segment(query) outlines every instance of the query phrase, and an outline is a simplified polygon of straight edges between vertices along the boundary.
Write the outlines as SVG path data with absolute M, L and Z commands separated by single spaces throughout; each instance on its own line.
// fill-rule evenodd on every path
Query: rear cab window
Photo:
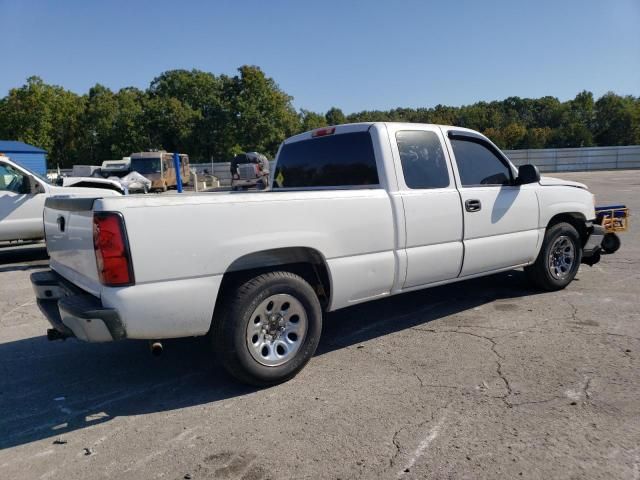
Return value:
M 346 187 L 379 188 L 379 179 L 371 136 L 368 131 L 334 134 L 283 144 L 278 157 L 274 174 L 273 189 L 300 188 L 342 188 Z

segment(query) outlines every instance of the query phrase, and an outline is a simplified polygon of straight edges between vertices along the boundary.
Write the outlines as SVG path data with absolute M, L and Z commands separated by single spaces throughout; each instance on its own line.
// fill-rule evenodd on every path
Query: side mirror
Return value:
M 538 168 L 534 165 L 530 164 L 526 164 L 519 167 L 518 172 L 518 176 L 515 182 L 520 185 L 527 184 L 536 183 L 540 181 L 540 174 Z

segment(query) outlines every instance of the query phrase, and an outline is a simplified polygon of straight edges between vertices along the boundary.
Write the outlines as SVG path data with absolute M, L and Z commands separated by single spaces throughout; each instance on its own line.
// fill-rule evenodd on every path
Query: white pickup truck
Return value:
M 596 263 L 604 229 L 594 223 L 594 196 L 580 183 L 542 177 L 532 164 L 516 169 L 494 144 L 476 131 L 455 127 L 420 124 L 366 123 L 323 128 L 291 137 L 280 146 L 269 192 L 229 192 L 133 197 L 110 197 L 90 199 L 47 199 L 44 218 L 51 270 L 31 276 L 39 305 L 51 323 L 50 338 L 74 337 L 94 343 L 128 338 L 153 340 L 210 334 L 213 347 L 230 373 L 243 381 L 263 386 L 291 379 L 310 360 L 318 344 L 324 312 L 401 293 L 523 267 L 535 285 L 547 290 L 561 289 L 572 281 L 581 263 Z
M 102 188 L 89 188 L 81 185 L 71 186 L 57 186 L 52 184 L 45 178 L 12 161 L 9 157 L 0 154 L 0 242 L 30 241 L 44 239 L 43 212 L 46 198 L 56 195 L 81 196 L 97 196 L 120 195 L 115 191 L 106 191 Z

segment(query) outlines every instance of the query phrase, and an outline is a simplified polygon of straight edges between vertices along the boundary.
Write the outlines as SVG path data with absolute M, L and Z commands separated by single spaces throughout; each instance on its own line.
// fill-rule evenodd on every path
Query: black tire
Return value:
M 621 245 L 621 241 L 618 235 L 614 233 L 610 232 L 605 234 L 601 246 L 603 251 L 607 254 L 613 254 L 619 249 Z
M 571 224 L 562 222 L 554 225 L 547 229 L 541 249 L 535 262 L 531 265 L 524 268 L 525 273 L 531 282 L 538 288 L 548 291 L 554 291 L 563 289 L 575 278 L 582 259 L 582 243 L 579 235 L 577 231 Z M 573 249 L 573 259 L 569 268 L 564 273 L 549 266 L 551 251 L 560 237 L 564 237 L 570 242 Z
M 322 328 L 322 311 L 319 300 L 313 288 L 300 276 L 284 271 L 276 271 L 257 276 L 243 283 L 232 292 L 228 291 L 229 299 L 222 304 L 215 315 L 212 342 L 216 352 L 227 372 L 242 382 L 261 387 L 282 383 L 294 377 L 309 361 L 317 348 Z M 306 315 L 306 332 L 297 351 L 286 363 L 275 366 L 263 365 L 255 359 L 249 349 L 247 333 L 249 322 L 253 321 L 253 314 L 264 301 L 275 295 L 284 294 L 294 297 L 303 308 Z

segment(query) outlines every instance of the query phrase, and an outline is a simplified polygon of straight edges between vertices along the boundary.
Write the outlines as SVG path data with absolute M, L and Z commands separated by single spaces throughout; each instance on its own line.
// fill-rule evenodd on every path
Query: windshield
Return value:
M 136 158 L 131 160 L 131 166 L 130 170 L 135 171 L 141 174 L 157 173 L 161 172 L 161 162 L 160 158 Z

